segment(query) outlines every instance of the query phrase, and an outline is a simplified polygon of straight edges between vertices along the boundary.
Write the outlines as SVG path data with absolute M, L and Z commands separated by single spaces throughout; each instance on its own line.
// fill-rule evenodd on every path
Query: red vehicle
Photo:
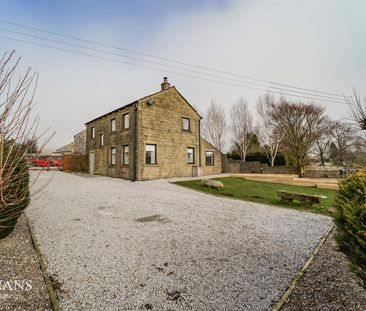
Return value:
M 32 163 L 34 166 L 43 167 L 47 167 L 49 166 L 49 162 L 48 159 L 39 159 L 35 158 L 37 159 L 33 159 Z
M 60 159 L 52 159 L 50 165 L 51 163 L 51 166 L 57 167 L 59 170 L 62 166 L 62 160 Z

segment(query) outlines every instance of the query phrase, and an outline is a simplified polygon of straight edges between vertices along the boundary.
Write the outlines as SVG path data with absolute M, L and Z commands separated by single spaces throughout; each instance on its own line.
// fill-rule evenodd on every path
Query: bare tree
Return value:
M 283 135 L 283 144 L 287 150 L 296 160 L 298 168 L 298 174 L 300 178 L 304 176 L 305 170 L 305 165 L 307 164 L 309 152 L 315 143 L 317 138 L 320 137 L 322 125 L 325 119 L 324 108 L 323 108 L 314 104 L 306 104 L 299 102 L 288 102 L 285 98 L 281 98 L 279 104 L 273 103 L 271 105 L 270 115 L 276 123 L 279 130 Z
M 356 137 L 354 128 L 350 125 L 346 123 L 339 121 L 334 121 L 333 124 L 333 129 L 332 134 L 336 148 L 337 146 L 338 155 L 339 159 L 342 164 L 342 165 L 346 165 L 346 161 L 345 157 L 347 152 L 351 147 L 355 145 Z
M 273 96 L 268 93 L 266 93 L 263 97 L 259 97 L 257 104 L 257 109 L 259 117 L 259 124 L 257 128 L 258 137 L 261 144 L 261 148 L 266 156 L 270 162 L 271 166 L 274 166 L 275 161 L 279 148 L 282 138 L 283 140 L 284 133 L 280 131 L 277 125 L 272 118 L 271 111 L 271 107 L 274 103 L 275 100 Z
M 248 104 L 242 97 L 240 100 L 233 105 L 230 112 L 231 124 L 231 129 L 233 137 L 234 143 L 238 148 L 240 152 L 242 160 L 244 163 L 246 158 L 247 152 L 251 142 L 253 130 L 253 120 L 252 115 L 249 109 Z
M 17 219 L 28 204 L 29 200 L 29 178 L 28 167 L 25 161 L 25 157 L 28 152 L 35 147 L 35 143 L 44 135 L 44 133 L 37 137 L 36 132 L 39 119 L 37 116 L 33 118 L 31 113 L 34 106 L 34 96 L 37 85 L 38 73 L 33 73 L 29 67 L 26 71 L 24 75 L 16 79 L 16 69 L 20 61 L 20 58 L 13 62 L 14 52 L 4 54 L 0 61 L 0 237 L 9 232 L 15 224 Z M 33 178 L 31 185 L 35 182 L 36 178 Z
M 362 101 L 355 87 L 353 87 L 352 92 L 352 96 L 344 96 L 345 100 L 349 107 L 353 118 L 355 122 L 360 129 L 365 130 L 366 128 L 366 97 L 364 97 Z
M 314 153 L 318 155 L 322 166 L 323 166 L 323 170 L 325 167 L 325 162 L 327 159 L 327 155 L 329 155 L 329 151 L 331 143 L 333 138 L 333 134 L 334 122 L 326 118 L 325 118 L 320 130 L 320 135 L 316 137 L 314 149 Z
M 225 145 L 226 123 L 225 116 L 225 112 L 223 108 L 219 104 L 212 100 L 210 105 L 203 120 L 202 127 L 202 136 L 209 142 L 219 150 L 222 151 Z

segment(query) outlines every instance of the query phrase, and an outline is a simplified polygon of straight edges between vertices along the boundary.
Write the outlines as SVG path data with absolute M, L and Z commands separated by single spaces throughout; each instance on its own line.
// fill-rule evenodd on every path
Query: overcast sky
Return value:
M 252 0 L 233 1 L 205 0 L 179 1 L 167 0 L 153 1 L 145 0 L 129 1 L 107 0 L 70 0 L 56 1 L 0 0 L 0 20 L 21 24 L 74 36 L 144 53 L 229 72 L 321 91 L 339 94 L 349 93 L 354 84 L 362 95 L 366 95 L 366 1 L 362 0 Z M 154 70 L 93 58 L 0 38 L 0 53 L 15 49 L 23 64 L 31 67 L 40 73 L 36 110 L 41 116 L 41 128 L 52 127 L 57 133 L 47 148 L 54 149 L 72 141 L 72 136 L 84 128 L 84 123 L 98 116 L 141 97 L 159 90 L 163 76 L 168 76 L 170 82 L 177 87 L 188 100 L 203 113 L 212 99 L 220 103 L 228 112 L 232 103 L 243 97 L 247 99 L 254 111 L 257 97 L 264 92 L 180 75 L 167 71 L 184 72 L 159 65 L 143 64 L 159 69 Z M 41 40 L 7 32 L 4 29 L 85 45 L 85 43 L 6 24 L 0 23 L 0 36 L 29 41 L 138 64 L 138 61 Z M 347 105 L 322 102 L 331 116 L 338 119 L 348 116 Z M 134 54 L 94 45 L 87 46 L 133 57 L 143 57 Z M 224 82 L 238 84 L 227 78 L 242 79 L 232 76 L 225 76 Z M 202 69 L 184 66 L 190 70 L 201 71 Z M 159 60 L 145 57 L 148 61 L 163 62 Z M 189 76 L 199 74 L 185 71 Z M 169 63 L 174 66 L 183 67 L 177 63 Z

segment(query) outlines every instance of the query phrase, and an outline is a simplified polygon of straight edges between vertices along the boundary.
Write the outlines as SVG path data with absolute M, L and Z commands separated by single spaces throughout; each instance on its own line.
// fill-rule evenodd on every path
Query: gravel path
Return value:
M 31 237 L 25 217 L 21 216 L 19 219 L 14 231 L 10 235 L 4 239 L 0 240 L 0 311 L 26 311 L 30 310 L 47 311 L 53 310 L 51 304 L 46 286 L 39 265 L 39 261 L 37 255 L 33 246 Z M 15 285 L 16 280 L 21 287 Z M 26 286 L 26 282 L 31 286 Z
M 366 311 L 366 292 L 360 285 L 361 280 L 356 277 L 350 270 L 350 262 L 344 254 L 337 250 L 337 244 L 334 238 L 334 229 L 304 276 L 300 281 L 288 300 L 282 308 L 283 311 L 299 311 L 303 310 L 310 311 Z
M 33 198 L 28 214 L 34 225 L 41 249 L 48 262 L 48 269 L 61 286 L 59 293 L 63 310 L 267 310 L 279 299 L 331 224 L 331 219 L 324 216 L 208 195 L 171 184 L 164 180 L 132 183 L 124 180 L 101 177 L 88 178 L 59 172 L 42 174 L 42 181 L 53 176 L 52 182 L 44 191 Z

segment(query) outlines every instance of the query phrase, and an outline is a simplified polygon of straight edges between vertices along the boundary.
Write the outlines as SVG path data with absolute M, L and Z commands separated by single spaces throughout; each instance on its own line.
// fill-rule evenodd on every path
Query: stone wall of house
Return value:
M 199 127 L 200 117 L 177 91 L 173 87 L 164 91 L 138 101 L 137 134 L 138 139 L 137 154 L 138 167 L 137 179 L 144 180 L 182 176 L 192 176 L 194 171 L 199 164 Z M 157 164 L 146 164 L 145 148 L 147 144 L 156 144 Z M 188 165 L 187 148 L 194 148 L 194 163 Z M 182 117 L 186 117 L 190 119 L 190 131 L 185 131 L 182 127 Z
M 94 174 L 138 180 L 144 180 L 175 177 L 190 177 L 198 173 L 198 166 L 202 165 L 202 173 L 205 175 L 221 173 L 222 167 L 220 152 L 202 139 L 201 154 L 200 153 L 200 117 L 175 88 L 173 87 L 141 99 L 135 103 L 98 119 L 87 124 L 86 137 L 87 170 L 90 171 L 90 156 L 92 152 L 95 156 Z M 146 144 L 156 145 L 156 164 L 146 164 Z M 211 150 L 215 152 L 213 166 L 206 166 L 205 150 Z M 123 145 L 129 145 L 129 165 L 122 165 L 122 159 Z M 123 115 L 128 112 L 130 126 L 128 130 L 123 129 Z M 194 163 L 188 163 L 187 148 L 194 148 Z M 111 165 L 111 147 L 116 147 L 116 165 Z M 183 117 L 190 119 L 190 130 L 183 130 Z M 111 121 L 114 117 L 117 123 L 115 132 L 111 132 Z M 100 133 L 104 133 L 104 146 L 100 146 Z M 92 138 L 92 127 L 95 127 L 95 138 Z
M 94 151 L 95 157 L 95 174 L 128 179 L 134 179 L 134 159 L 133 155 L 135 138 L 135 106 L 131 105 L 99 119 L 87 124 L 86 135 L 87 172 L 90 172 L 90 153 Z M 123 165 L 122 159 L 123 145 L 129 145 L 129 165 Z M 129 129 L 123 129 L 123 115 L 127 113 L 129 114 Z M 111 162 L 111 147 L 116 147 L 116 164 L 112 165 Z M 115 118 L 116 120 L 116 131 L 112 132 L 111 129 L 111 120 Z M 104 146 L 100 146 L 100 134 L 104 133 Z M 95 127 L 95 138 L 92 138 L 92 127 Z
M 201 158 L 202 170 L 203 176 L 207 175 L 218 174 L 222 173 L 222 156 L 220 151 L 210 144 L 205 140 L 201 138 Z M 214 153 L 214 165 L 212 166 L 208 166 L 206 162 L 206 151 L 213 151 Z

